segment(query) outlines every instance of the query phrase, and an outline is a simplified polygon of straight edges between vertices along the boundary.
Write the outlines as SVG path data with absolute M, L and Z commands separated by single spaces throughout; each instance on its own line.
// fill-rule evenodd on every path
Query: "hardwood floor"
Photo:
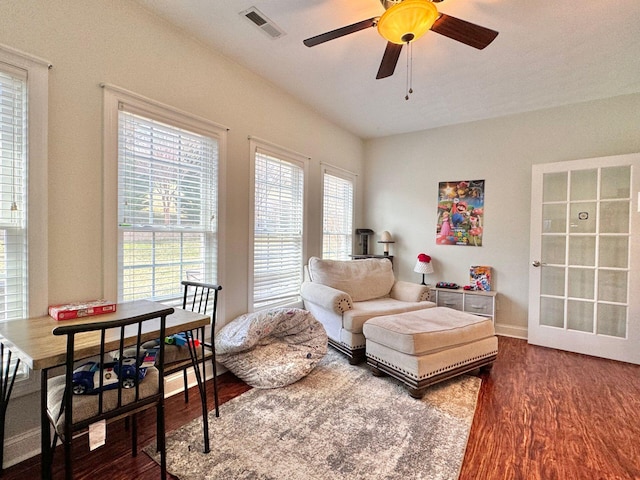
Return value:
M 495 479 L 526 480 L 640 479 L 640 366 L 627 364 L 528 345 L 525 341 L 500 336 L 498 358 L 491 372 L 482 374 L 483 383 L 462 469 L 458 480 L 491 480 Z M 97 478 L 155 480 L 159 475 L 159 467 L 143 452 L 133 459 L 129 452 L 129 438 L 123 427 L 123 421 L 109 425 L 107 446 L 89 454 L 85 439 L 78 439 L 74 445 L 77 456 L 75 479 L 92 479 Z M 190 403 L 186 405 L 181 394 L 167 400 L 167 432 L 200 415 L 196 392 L 192 390 Z M 4 471 L 5 480 L 40 478 L 39 458 L 35 457 Z M 220 398 L 223 403 L 250 388 L 230 374 L 220 376 Z M 139 445 L 145 445 L 152 441 L 155 429 L 152 415 L 143 415 L 139 422 Z M 54 478 L 63 478 L 62 455 L 61 450 L 56 454 Z
M 498 358 L 489 376 L 485 376 L 461 473 L 460 480 L 481 479 L 549 480 L 560 479 L 640 479 L 640 366 L 528 345 L 522 340 L 500 337 Z

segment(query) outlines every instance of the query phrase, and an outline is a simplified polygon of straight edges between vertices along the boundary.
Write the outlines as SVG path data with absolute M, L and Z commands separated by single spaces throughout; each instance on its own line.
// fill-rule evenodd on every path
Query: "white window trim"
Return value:
M 303 184 L 303 235 L 302 246 L 303 252 L 300 268 L 302 271 L 304 262 L 307 257 L 309 209 L 309 167 L 310 157 L 304 155 L 254 136 L 249 136 L 250 154 L 250 179 L 249 228 L 250 234 L 248 264 L 248 312 L 254 312 L 254 250 L 255 218 L 255 157 L 258 148 L 270 152 L 276 157 L 289 161 L 300 166 L 303 170 L 304 179 Z M 302 301 L 289 305 L 285 305 L 291 307 L 302 307 Z
M 28 317 L 47 316 L 49 299 L 48 288 L 48 71 L 52 66 L 49 62 L 0 44 L 0 62 L 27 71 L 28 109 L 28 138 L 27 142 L 28 162 L 28 222 L 27 226 L 29 291 L 28 292 Z M 13 398 L 36 391 L 39 387 L 39 376 L 30 374 L 28 379 L 16 381 L 12 394 Z
M 350 171 L 327 163 L 321 162 L 321 184 L 322 194 L 320 206 L 321 210 L 320 221 L 321 243 L 321 255 L 323 252 L 324 230 L 324 175 L 327 174 L 349 181 L 353 184 L 352 217 L 353 225 L 354 227 L 356 222 L 355 222 L 357 191 L 357 183 L 358 175 L 355 173 Z M 355 232 L 352 232 L 352 240 L 351 251 L 353 255 L 354 249 Z
M 227 136 L 228 128 L 204 118 L 180 110 L 110 84 L 102 84 L 104 105 L 103 116 L 103 244 L 103 296 L 107 299 L 117 299 L 118 289 L 118 232 L 117 223 L 118 209 L 117 205 L 118 187 L 118 110 L 121 102 L 166 123 L 205 135 L 215 134 L 218 144 L 218 240 L 217 283 L 224 286 L 225 268 L 225 219 Z M 218 302 L 218 316 L 224 319 L 224 302 Z

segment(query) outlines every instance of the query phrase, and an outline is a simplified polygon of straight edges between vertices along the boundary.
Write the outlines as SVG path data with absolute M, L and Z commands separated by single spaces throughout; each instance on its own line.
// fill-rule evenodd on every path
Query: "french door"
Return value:
M 640 364 L 640 216 L 638 202 L 640 194 L 640 153 L 618 156 L 532 166 L 532 185 L 530 259 L 530 285 L 528 339 L 530 343 L 575 352 Z

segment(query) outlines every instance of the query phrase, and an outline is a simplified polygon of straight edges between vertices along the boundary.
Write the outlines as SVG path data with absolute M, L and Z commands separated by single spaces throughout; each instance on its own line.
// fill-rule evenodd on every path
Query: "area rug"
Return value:
M 390 480 L 454 480 L 458 478 L 474 413 L 481 381 L 478 377 L 464 375 L 450 381 L 432 386 L 421 401 L 413 398 L 391 377 L 374 377 L 365 364 L 356 366 L 350 365 L 345 357 L 330 349 L 328 354 L 308 376 L 287 387 L 269 390 L 253 389 L 223 404 L 218 419 L 212 412 L 209 417 L 211 445 L 211 453 L 203 454 L 201 418 L 194 421 L 167 435 L 167 463 L 169 472 L 183 480 L 331 480 L 381 479 Z M 159 462 L 154 445 L 149 445 L 144 451 Z

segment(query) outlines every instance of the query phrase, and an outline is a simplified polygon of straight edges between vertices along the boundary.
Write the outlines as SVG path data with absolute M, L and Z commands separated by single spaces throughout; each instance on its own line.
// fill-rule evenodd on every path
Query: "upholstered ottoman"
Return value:
M 388 374 L 403 382 L 413 397 L 421 398 L 428 386 L 438 382 L 481 367 L 489 369 L 497 356 L 498 344 L 492 320 L 488 318 L 474 315 L 445 307 L 434 308 L 372 318 L 364 324 L 363 331 L 366 341 L 366 353 L 367 361 L 376 375 Z

